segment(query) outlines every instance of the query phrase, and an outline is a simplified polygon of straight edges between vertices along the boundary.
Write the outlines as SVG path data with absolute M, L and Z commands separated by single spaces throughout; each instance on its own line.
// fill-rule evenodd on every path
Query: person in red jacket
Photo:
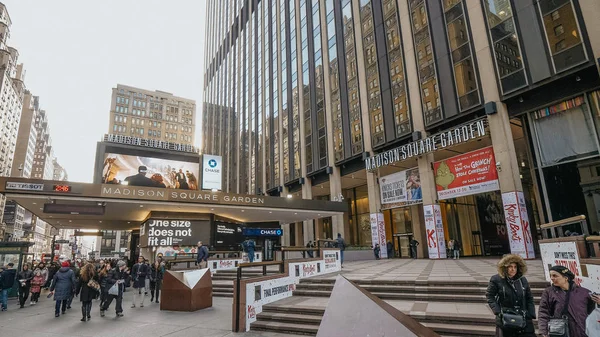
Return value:
M 37 304 L 41 291 L 41 287 L 44 285 L 45 281 L 44 277 L 40 268 L 36 268 L 34 271 L 34 276 L 32 280 L 31 281 L 31 298 L 30 305 L 32 305 Z

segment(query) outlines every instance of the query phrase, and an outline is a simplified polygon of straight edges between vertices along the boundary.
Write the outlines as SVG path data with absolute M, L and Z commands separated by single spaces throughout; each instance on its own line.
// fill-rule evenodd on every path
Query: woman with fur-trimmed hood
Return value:
M 498 270 L 498 274 L 492 276 L 489 282 L 486 294 L 487 301 L 490 307 L 496 316 L 496 337 L 535 337 L 535 329 L 532 320 L 536 318 L 534 302 L 530 287 L 527 279 L 523 276 L 527 270 L 525 262 L 520 256 L 512 254 L 506 254 L 499 262 L 497 266 Z M 501 317 L 502 309 L 506 309 L 521 310 L 525 312 L 527 324 L 524 330 L 519 331 L 503 329 Z

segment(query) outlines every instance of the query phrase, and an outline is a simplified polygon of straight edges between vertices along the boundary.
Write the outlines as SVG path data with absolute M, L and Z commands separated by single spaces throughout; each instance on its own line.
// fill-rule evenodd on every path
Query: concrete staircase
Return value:
M 495 335 L 495 325 L 494 316 L 488 308 L 485 293 L 487 284 L 460 282 L 445 282 L 390 281 L 379 280 L 375 281 L 354 281 L 359 285 L 417 320 L 424 325 L 431 328 L 442 336 L 451 337 L 482 337 Z M 315 336 L 317 332 L 335 281 L 331 279 L 304 279 L 297 287 L 292 298 L 285 299 L 263 306 L 263 312 L 257 316 L 257 321 L 251 324 L 251 330 L 275 332 L 289 334 Z M 546 284 L 531 284 L 535 302 L 539 304 L 539 298 Z M 407 309 L 412 307 L 415 302 L 423 303 L 424 311 Z M 452 310 L 441 309 L 451 306 L 456 303 L 456 308 Z M 464 312 L 459 312 L 458 306 L 462 308 L 473 308 Z
M 212 278 L 213 294 L 214 297 L 226 297 L 233 298 L 233 282 L 237 277 L 237 270 L 225 270 L 223 271 L 219 271 L 214 274 Z M 248 270 L 244 269 L 243 271 L 242 278 L 251 278 L 263 276 L 263 272 L 261 268 L 253 268 Z M 279 274 L 279 270 L 272 268 L 267 268 L 267 275 Z

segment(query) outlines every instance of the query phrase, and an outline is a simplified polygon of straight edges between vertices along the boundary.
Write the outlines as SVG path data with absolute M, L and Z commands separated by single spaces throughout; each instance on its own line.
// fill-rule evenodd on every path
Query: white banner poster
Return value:
M 582 272 L 579 259 L 579 256 L 575 242 L 555 242 L 551 243 L 546 243 L 540 244 L 540 252 L 543 264 L 546 280 L 550 282 L 549 268 L 556 265 L 561 265 L 567 267 L 576 276 L 575 281 L 576 284 L 581 285 L 582 279 Z
M 386 204 L 402 202 L 422 202 L 422 192 L 420 178 L 418 168 L 411 169 L 399 172 L 379 178 L 381 201 L 382 204 Z
M 529 224 L 528 216 L 523 194 L 522 192 L 507 192 L 502 194 L 502 198 L 510 245 L 512 255 L 513 254 L 519 255 L 525 259 L 534 259 L 535 255 L 531 231 Z
M 374 213 L 370 215 L 371 232 L 372 238 L 372 242 L 373 248 L 377 242 L 380 246 L 380 258 L 387 258 L 387 246 L 384 217 L 382 213 Z
M 424 213 L 428 251 L 430 259 L 442 259 L 447 257 L 445 245 L 445 238 L 441 214 L 441 209 L 439 205 L 423 205 Z
M 222 156 L 209 155 L 205 154 L 203 155 L 202 178 L 202 189 L 211 189 L 222 190 Z

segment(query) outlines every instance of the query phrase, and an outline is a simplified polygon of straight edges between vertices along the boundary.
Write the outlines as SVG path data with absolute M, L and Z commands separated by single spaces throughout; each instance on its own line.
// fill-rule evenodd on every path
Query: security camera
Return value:
M 496 162 L 496 167 L 498 172 L 501 172 L 502 171 L 502 167 L 500 162 Z

